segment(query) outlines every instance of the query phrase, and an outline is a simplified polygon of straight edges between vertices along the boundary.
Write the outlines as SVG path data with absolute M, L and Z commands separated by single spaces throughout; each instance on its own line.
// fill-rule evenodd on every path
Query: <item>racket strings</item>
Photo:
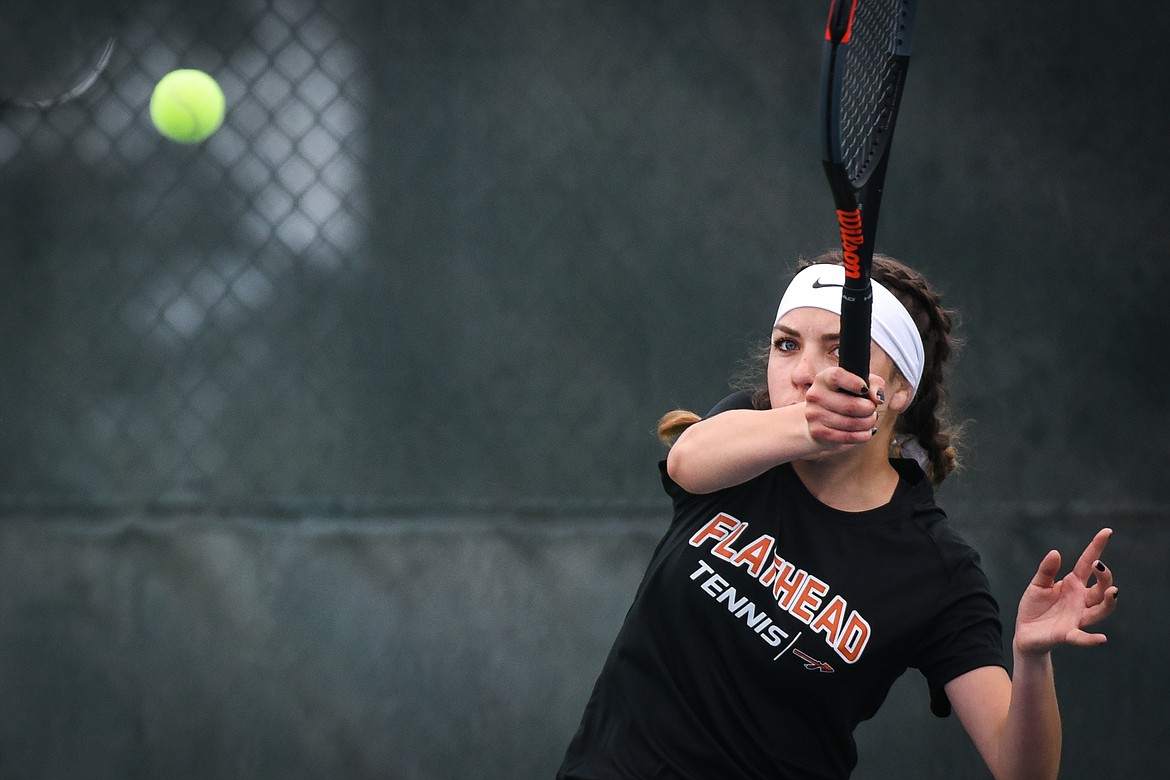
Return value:
M 904 0 L 872 0 L 858 3 L 842 80 L 841 109 L 840 117 L 842 161 L 851 180 L 857 185 L 866 179 L 871 164 L 878 160 L 891 124 L 900 82 L 900 64 L 895 55 L 904 25 Z

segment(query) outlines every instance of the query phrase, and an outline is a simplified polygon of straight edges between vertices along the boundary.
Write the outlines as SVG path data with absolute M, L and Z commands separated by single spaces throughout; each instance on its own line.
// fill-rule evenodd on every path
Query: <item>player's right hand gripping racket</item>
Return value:
M 878 214 L 891 143 L 911 49 L 916 0 L 831 0 L 825 38 L 821 83 L 822 157 L 835 203 L 846 270 L 842 299 L 839 365 L 868 381 L 872 298 L 870 275 Z

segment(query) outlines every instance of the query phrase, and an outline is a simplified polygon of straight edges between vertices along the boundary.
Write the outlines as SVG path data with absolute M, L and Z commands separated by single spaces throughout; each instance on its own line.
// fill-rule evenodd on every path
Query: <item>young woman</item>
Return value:
M 1020 602 L 1012 645 L 1013 677 L 1006 670 L 999 612 L 976 552 L 956 533 L 934 501 L 933 488 L 958 466 L 945 411 L 944 365 L 952 349 L 951 318 L 922 276 L 888 257 L 875 257 L 871 376 L 864 381 L 836 365 L 843 270 L 837 253 L 802 264 L 776 312 L 764 388 L 733 394 L 703 418 L 686 411 L 671 412 L 659 424 L 660 435 L 673 445 L 660 469 L 675 514 L 649 565 L 557 775 L 564 780 L 848 778 L 857 761 L 853 729 L 877 711 L 895 680 L 909 667 L 926 676 L 935 715 L 957 714 L 995 778 L 1056 778 L 1062 739 L 1050 655 L 1057 645 L 1100 645 L 1106 637 L 1084 631 L 1114 610 L 1117 594 L 1111 571 L 1099 561 L 1111 531 L 1102 529 L 1063 579 L 1059 553 L 1047 553 Z

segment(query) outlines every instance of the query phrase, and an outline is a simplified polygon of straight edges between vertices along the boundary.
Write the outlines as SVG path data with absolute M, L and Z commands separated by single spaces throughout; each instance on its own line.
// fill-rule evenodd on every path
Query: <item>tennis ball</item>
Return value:
M 156 85 L 151 96 L 149 109 L 152 122 L 163 136 L 180 143 L 196 143 L 204 140 L 216 131 L 223 123 L 225 108 L 225 98 L 220 86 L 212 77 L 202 71 L 191 69 L 179 69 L 166 74 Z

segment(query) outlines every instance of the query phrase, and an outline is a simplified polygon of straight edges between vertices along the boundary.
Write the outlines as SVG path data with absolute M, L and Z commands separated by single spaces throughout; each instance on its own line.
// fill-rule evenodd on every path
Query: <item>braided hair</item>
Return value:
M 924 365 L 922 377 L 910 406 L 900 414 L 895 427 L 895 443 L 909 438 L 917 441 L 926 452 L 927 460 L 925 470 L 932 483 L 937 485 L 959 467 L 957 448 L 958 429 L 950 420 L 947 406 L 949 395 L 945 382 L 944 365 L 957 348 L 957 341 L 952 334 L 956 314 L 943 306 L 938 294 L 923 275 L 891 257 L 874 253 L 871 277 L 894 294 L 910 314 L 922 338 L 924 350 Z M 830 251 L 816 258 L 798 263 L 798 270 L 819 263 L 843 264 L 842 252 Z
M 949 393 L 945 384 L 944 365 L 958 347 L 958 341 L 952 333 L 956 313 L 943 306 L 939 296 L 922 274 L 886 255 L 874 254 L 872 278 L 894 294 L 910 314 L 922 337 L 924 349 L 924 366 L 922 376 L 911 404 L 900 414 L 895 426 L 894 455 L 903 457 L 902 447 L 915 440 L 926 453 L 925 471 L 932 483 L 937 485 L 960 467 L 957 449 L 959 430 L 950 420 L 947 405 Z M 738 383 L 754 390 L 751 402 L 756 409 L 770 409 L 766 378 L 766 367 L 770 342 L 750 369 L 750 379 Z M 663 416 L 658 425 L 658 436 L 668 443 L 700 418 L 688 410 L 675 410 Z M 797 271 L 816 264 L 844 264 L 841 251 L 835 250 L 798 262 Z

